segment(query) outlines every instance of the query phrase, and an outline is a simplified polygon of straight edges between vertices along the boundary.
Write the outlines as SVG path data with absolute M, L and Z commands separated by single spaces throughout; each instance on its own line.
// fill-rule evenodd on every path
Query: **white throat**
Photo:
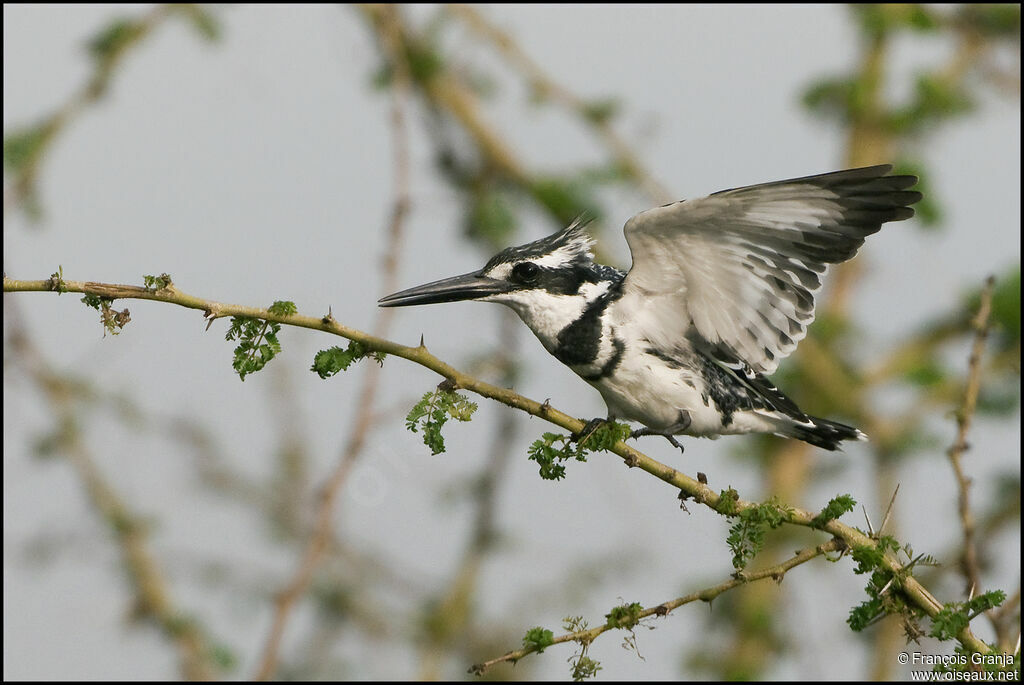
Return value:
M 549 352 L 553 352 L 558 345 L 558 334 L 583 315 L 590 303 L 608 291 L 611 284 L 607 282 L 583 283 L 577 295 L 554 294 L 542 289 L 523 290 L 486 297 L 480 300 L 503 303 L 513 309 L 538 338 Z

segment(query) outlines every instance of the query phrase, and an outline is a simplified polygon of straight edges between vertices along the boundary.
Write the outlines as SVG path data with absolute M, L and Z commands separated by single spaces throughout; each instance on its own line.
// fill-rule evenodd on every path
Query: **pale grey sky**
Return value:
M 11 278 L 44 279 L 60 264 L 69 279 L 139 283 L 143 273 L 169 272 L 186 293 L 256 306 L 287 298 L 309 315 L 332 311 L 344 323 L 368 330 L 380 295 L 377 269 L 392 192 L 388 97 L 368 87 L 378 59 L 366 28 L 351 9 L 328 6 L 243 6 L 222 8 L 223 40 L 207 45 L 179 22 L 170 22 L 126 60 L 107 98 L 76 121 L 56 144 L 41 174 L 45 222 L 32 228 L 17 213 L 4 220 L 4 269 Z M 813 79 L 850 68 L 857 40 L 844 8 L 835 6 L 494 6 L 484 9 L 558 80 L 584 96 L 622 98 L 621 130 L 664 186 L 683 199 L 741 185 L 839 169 L 843 140 L 800 108 L 799 93 Z M 485 617 L 557 630 L 565 614 L 584 614 L 594 622 L 622 599 L 650 605 L 719 581 L 731 572 L 724 519 L 697 507 L 683 515 L 664 484 L 624 469 L 616 457 L 596 456 L 557 485 L 541 481 L 524 451 L 547 426 L 524 418 L 498 515 L 509 542 L 484 569 Z M 29 437 L 50 425 L 46 408 L 24 382 L 10 383 L 5 371 L 4 436 L 4 673 L 6 678 L 176 678 L 174 656 L 162 638 L 125 622 L 129 607 L 114 548 L 65 463 L 34 460 L 24 448 Z M 920 151 L 948 213 L 945 230 L 924 234 L 908 222 L 888 226 L 860 253 L 868 272 L 853 309 L 869 322 L 864 356 L 913 323 L 947 309 L 960 293 L 1020 260 L 1020 121 L 1017 101 L 986 96 L 981 112 L 926 138 Z M 61 368 L 90 374 L 159 415 L 202 414 L 235 466 L 259 473 L 272 468 L 268 447 L 277 435 L 275 375 L 269 370 L 238 383 L 220 321 L 206 334 L 198 313 L 132 301 L 132 322 L 119 337 L 102 339 L 95 313 L 67 297 L 24 295 L 17 303 L 39 345 Z M 254 583 L 271 579 L 272 592 L 292 570 L 295 556 L 270 545 L 245 511 L 200 488 L 173 442 L 127 431 L 102 416 L 89 433 L 103 466 L 132 505 L 158 523 L 151 545 L 170 573 L 177 599 L 238 653 L 243 677 L 252 672 L 269 623 L 269 605 L 233 602 L 194 579 L 187 559 L 210 558 L 253 567 Z M 434 458 L 402 425 L 401 412 L 439 380 L 420 368 L 393 358 L 385 364 L 383 403 L 396 417 L 372 439 L 338 510 L 338 530 L 438 588 L 457 563 L 470 509 L 463 500 L 439 506 L 445 492 L 478 470 L 500 407 L 482 400 L 477 421 L 447 427 L 448 455 Z M 4 131 L 49 112 L 77 89 L 89 73 L 82 42 L 113 17 L 145 11 L 146 6 L 4 6 Z M 811 640 L 775 677 L 858 677 L 865 658 L 844 622 L 864 583 L 849 568 L 803 568 L 789 609 Z M 402 257 L 404 286 L 474 269 L 487 257 L 459 242 L 457 198 L 437 178 L 419 111 L 412 110 L 412 211 Z M 323 478 L 345 438 L 357 374 L 324 382 L 306 371 L 315 350 L 337 343 L 306 331 L 285 330 L 279 366 L 291 370 L 291 390 L 308 419 L 302 427 Z M 594 159 L 592 138 L 556 109 L 526 107 L 519 84 L 498 79 L 505 86 L 486 112 L 532 168 L 562 171 Z M 955 486 L 939 450 L 912 459 L 902 474 L 901 529 L 918 551 L 940 552 L 955 538 L 957 521 L 946 508 Z M 399 311 L 391 338 L 414 344 L 422 333 L 436 355 L 462 367 L 497 336 L 498 307 L 470 304 Z M 704 606 L 692 606 L 638 634 L 645 662 L 619 648 L 616 635 L 594 643 L 602 678 L 670 679 L 678 676 L 680 648 L 702 639 Z M 517 390 L 581 416 L 604 414 L 599 396 L 549 356 L 524 330 L 521 348 L 528 373 Z M 756 498 L 761 487 L 724 441 L 692 443 L 684 458 L 658 442 L 646 445 L 651 455 Z M 815 454 L 832 471 L 799 506 L 813 508 L 844 491 L 878 512 L 860 446 L 841 454 Z M 970 470 L 979 476 L 1019 466 L 1019 412 L 1015 423 L 980 421 L 972 436 Z M 618 549 L 625 559 L 583 596 L 524 601 L 532 587 Z M 340 646 L 358 678 L 414 677 L 414 654 L 360 659 L 373 645 L 350 641 Z M 909 82 L 911 65 L 931 62 L 947 48 L 937 40 L 898 44 L 897 92 Z M 57 532 L 62 552 L 45 567 L 27 562 L 26 545 L 44 531 Z M 646 206 L 641 197 L 611 197 L 606 205 L 613 228 Z M 566 678 L 565 649 L 536 657 L 539 677 Z M 1010 589 L 1019 583 L 1019 562 L 1004 562 L 992 574 L 993 585 Z M 478 45 L 459 45 L 455 51 L 488 66 L 498 62 Z M 523 241 L 553 230 L 539 222 L 525 227 Z M 624 241 L 613 231 L 608 244 L 628 264 Z M 285 642 L 294 647 L 303 635 L 297 621 Z

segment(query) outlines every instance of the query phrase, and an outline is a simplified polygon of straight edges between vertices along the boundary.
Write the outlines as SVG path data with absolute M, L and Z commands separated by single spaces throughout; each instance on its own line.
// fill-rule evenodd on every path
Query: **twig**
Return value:
M 968 363 L 968 375 L 962 403 L 956 414 L 958 429 L 954 442 L 947 452 L 956 478 L 959 496 L 958 505 L 964 542 L 962 558 L 962 566 L 968 593 L 981 587 L 980 573 L 975 538 L 975 521 L 970 509 L 969 492 L 971 481 L 965 474 L 961 460 L 964 452 L 968 449 L 967 436 L 976 407 L 981 382 L 982 368 L 981 360 L 990 327 L 991 306 L 995 280 L 991 275 L 986 281 L 981 293 L 980 305 L 977 314 L 972 321 L 975 336 Z
M 276 671 L 282 639 L 291 611 L 307 589 L 332 535 L 334 506 L 338 495 L 362 452 L 375 413 L 375 402 L 380 374 L 378 369 L 369 366 L 364 372 L 351 430 L 338 464 L 322 488 L 314 531 L 298 568 L 283 591 L 278 594 L 272 625 L 265 644 L 260 665 L 254 676 L 255 680 L 269 680 Z M 404 223 L 410 207 L 408 134 L 405 122 L 405 110 L 409 81 L 408 66 L 397 43 L 396 28 L 392 21 L 387 23 L 385 43 L 391 55 L 396 74 L 391 113 L 393 150 L 394 196 L 391 218 L 387 233 L 387 245 L 382 265 L 383 292 L 393 291 L 397 285 L 398 255 L 404 232 Z M 376 337 L 386 337 L 394 311 L 386 308 L 378 311 L 373 330 Z M 390 15 L 398 10 L 390 5 L 383 11 Z
M 845 543 L 834 537 L 831 541 L 800 551 L 786 561 L 757 571 L 746 571 L 716 585 L 642 610 L 635 615 L 637 620 L 653 616 L 663 616 L 684 605 L 698 601 L 711 602 L 720 595 L 739 586 L 771 577 L 779 583 L 788 571 L 825 553 L 845 549 Z M 468 672 L 478 675 L 484 674 L 490 667 L 503 662 L 515 662 L 524 657 L 539 650 L 538 646 L 530 646 L 472 666 Z M 563 634 L 552 639 L 551 644 L 558 644 L 568 642 L 590 643 L 601 634 L 618 626 L 605 624 L 587 630 Z

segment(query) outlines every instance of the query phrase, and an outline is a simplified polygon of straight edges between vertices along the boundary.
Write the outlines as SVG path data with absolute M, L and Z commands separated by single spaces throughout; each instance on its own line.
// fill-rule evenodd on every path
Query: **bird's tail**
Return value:
M 818 447 L 833 451 L 840 449 L 840 442 L 847 440 L 855 440 L 862 441 L 867 440 L 867 436 L 856 428 L 837 422 L 815 417 L 807 416 L 807 423 L 795 423 L 788 426 L 787 435 L 796 438 Z

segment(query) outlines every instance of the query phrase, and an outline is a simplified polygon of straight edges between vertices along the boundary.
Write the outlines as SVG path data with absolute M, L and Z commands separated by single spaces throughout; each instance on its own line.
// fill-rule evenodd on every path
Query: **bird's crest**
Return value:
M 590 220 L 581 215 L 567 227 L 553 234 L 526 244 L 505 249 L 492 257 L 484 267 L 485 272 L 500 264 L 524 261 L 531 261 L 539 266 L 553 268 L 569 265 L 575 263 L 592 261 L 594 240 L 585 230 Z

